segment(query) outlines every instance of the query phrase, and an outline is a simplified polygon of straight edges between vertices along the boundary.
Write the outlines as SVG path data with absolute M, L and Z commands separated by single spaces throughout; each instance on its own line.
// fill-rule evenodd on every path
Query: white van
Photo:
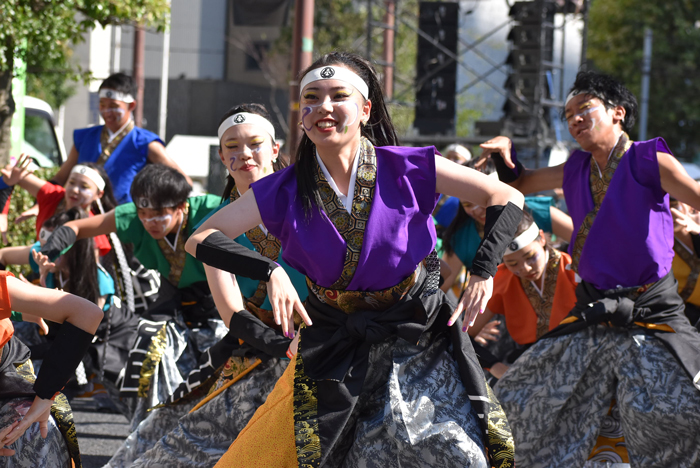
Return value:
M 37 165 L 41 167 L 59 167 L 66 159 L 66 152 L 62 139 L 58 135 L 53 111 L 50 105 L 41 99 L 25 95 L 24 99 L 25 113 L 25 120 L 24 139 L 21 152 L 31 155 Z

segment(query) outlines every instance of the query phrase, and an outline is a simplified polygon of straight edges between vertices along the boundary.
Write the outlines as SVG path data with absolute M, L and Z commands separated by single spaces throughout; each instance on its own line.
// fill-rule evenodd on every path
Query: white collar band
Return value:
M 504 255 L 512 254 L 522 249 L 531 243 L 536 240 L 539 235 L 540 230 L 536 223 L 533 222 L 530 227 L 509 243 L 508 247 Z
M 353 86 L 362 94 L 365 99 L 369 99 L 369 89 L 367 84 L 359 75 L 347 68 L 336 66 L 325 66 L 310 71 L 302 78 L 300 85 L 300 95 L 305 87 L 309 84 L 316 81 L 327 79 L 333 79 L 343 81 Z
M 271 137 L 273 142 L 275 141 L 275 129 L 271 122 L 267 119 L 260 115 L 246 112 L 240 112 L 229 117 L 218 127 L 218 138 L 221 140 L 225 132 L 230 128 L 237 125 L 246 124 L 258 125 L 264 129 Z
M 94 182 L 100 191 L 104 190 L 105 186 L 105 182 L 99 173 L 99 172 L 94 169 L 84 165 L 77 165 L 72 168 L 71 173 L 77 173 L 83 175 L 87 177 Z
M 124 102 L 128 104 L 129 103 L 135 102 L 134 97 L 130 94 L 111 89 L 104 88 L 99 90 L 99 98 L 103 98 L 112 99 L 118 101 Z

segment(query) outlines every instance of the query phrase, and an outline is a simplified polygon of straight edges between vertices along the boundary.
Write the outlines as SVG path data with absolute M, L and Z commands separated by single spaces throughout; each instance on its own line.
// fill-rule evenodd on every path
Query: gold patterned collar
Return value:
M 541 291 L 536 288 L 532 281 L 520 278 L 521 284 L 525 293 L 537 316 L 536 339 L 539 339 L 543 335 L 549 331 L 549 323 L 555 294 L 561 256 L 560 252 L 553 249 L 548 249 L 549 258 L 547 262 L 544 274 L 545 275 L 543 287 Z
M 326 214 L 345 241 L 347 246 L 343 268 L 340 278 L 332 285 L 330 289 L 346 289 L 354 276 L 358 264 L 363 243 L 365 230 L 370 213 L 375 190 L 377 170 L 375 149 L 371 142 L 363 137 L 361 140 L 359 158 L 354 187 L 354 191 L 351 208 L 349 213 L 336 193 L 331 187 L 320 166 L 316 160 L 315 179 Z
M 160 249 L 170 266 L 170 270 L 168 279 L 173 285 L 177 287 L 183 272 L 187 254 L 185 250 L 185 244 L 187 239 L 186 228 L 188 220 L 189 206 L 189 202 L 186 202 L 186 206 L 182 213 L 182 222 L 178 231 L 174 250 L 171 244 L 164 239 L 158 239 L 157 243 Z

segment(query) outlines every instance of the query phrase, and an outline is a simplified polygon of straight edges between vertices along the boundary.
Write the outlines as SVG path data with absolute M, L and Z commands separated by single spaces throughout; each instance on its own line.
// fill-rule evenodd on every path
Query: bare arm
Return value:
M 162 164 L 171 167 L 184 175 L 191 187 L 193 183 L 189 176 L 185 174 L 178 164 L 167 155 L 165 148 L 159 141 L 153 141 L 148 146 L 148 152 L 147 159 L 149 163 L 156 164 Z
M 659 152 L 657 154 L 662 188 L 672 197 L 695 208 L 696 210 L 700 210 L 700 184 L 691 178 L 677 159 L 670 154 Z
M 72 221 L 65 223 L 65 225 L 73 230 L 76 234 L 78 240 L 80 239 L 91 238 L 100 235 L 108 235 L 109 233 L 116 232 L 116 223 L 114 210 L 104 214 Z
M 14 165 L 15 166 L 8 165 L 0 171 L 2 174 L 3 181 L 10 186 L 18 185 L 29 192 L 35 199 L 38 193 L 38 192 L 47 182 L 32 174 L 28 168 L 32 161 L 32 159 L 27 155 L 22 153 Z
M 44 318 L 53 322 L 60 323 L 67 321 L 79 328 L 89 333 L 94 334 L 102 319 L 103 313 L 96 305 L 82 298 L 58 290 L 42 288 L 23 282 L 15 277 L 7 277 L 7 284 L 13 309 L 19 312 L 27 313 Z
M 535 170 L 525 169 L 518 179 L 509 185 L 526 194 L 547 190 L 551 190 L 562 187 L 563 183 L 563 170 L 564 164 L 558 166 L 542 168 Z M 499 153 L 508 167 L 513 168 L 516 166 L 511 159 L 511 152 L 512 142 L 506 137 L 500 136 L 480 145 L 482 149 L 481 159 L 485 160 L 493 153 Z
M 491 310 L 487 307 L 484 312 L 484 313 L 479 315 L 476 320 L 473 326 L 469 328 L 468 334 L 472 337 L 475 338 L 484 327 L 487 324 L 492 320 L 495 315 Z
M 223 271 L 209 266 L 205 264 L 204 267 L 208 284 L 209 284 L 216 307 L 224 323 L 229 327 L 231 318 L 235 313 L 245 309 L 241 294 L 235 275 Z
M 79 155 L 77 150 L 74 145 L 70 151 L 68 156 L 65 162 L 61 166 L 59 170 L 53 178 L 52 180 L 58 184 L 64 186 L 68 178 L 73 167 L 78 163 Z
M 31 246 L 21 246 L 19 247 L 8 247 L 0 249 L 0 264 L 5 266 L 10 265 L 23 265 L 29 263 L 29 257 L 31 250 Z
M 570 242 L 573 232 L 573 222 L 570 216 L 566 214 L 562 211 L 555 207 L 550 207 L 550 214 L 552 226 L 552 231 L 556 236 L 565 240 L 566 242 Z

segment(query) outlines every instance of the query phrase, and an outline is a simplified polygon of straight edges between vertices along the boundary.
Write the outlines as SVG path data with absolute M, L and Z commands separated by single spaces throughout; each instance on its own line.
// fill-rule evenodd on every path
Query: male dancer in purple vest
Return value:
M 500 136 L 482 144 L 484 158 L 492 157 L 502 179 L 525 194 L 562 187 L 575 227 L 570 249 L 574 268 L 582 280 L 577 289 L 577 304 L 568 317 L 520 358 L 494 389 L 505 410 L 514 434 L 517 464 L 530 467 L 571 466 L 598 466 L 599 462 L 629 463 L 633 466 L 700 466 L 700 334 L 688 322 L 671 268 L 673 256 L 673 222 L 669 207 L 669 195 L 700 210 L 700 185 L 691 179 L 661 138 L 633 143 L 626 132 L 633 127 L 637 109 L 636 99 L 624 86 L 607 76 L 594 72 L 580 72 L 566 101 L 565 116 L 570 133 L 583 149 L 574 151 L 563 165 L 528 171 L 518 162 L 511 140 Z M 606 452 L 601 445 L 615 446 Z

